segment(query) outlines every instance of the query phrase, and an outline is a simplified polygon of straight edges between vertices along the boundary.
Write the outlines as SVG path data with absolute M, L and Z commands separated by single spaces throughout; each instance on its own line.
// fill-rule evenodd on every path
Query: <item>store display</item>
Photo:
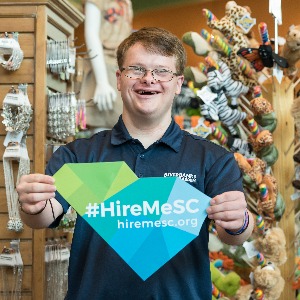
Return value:
M 261 290 L 260 295 L 263 293 L 264 297 L 264 299 L 269 300 L 273 299 L 275 300 L 279 299 L 282 292 L 283 291 L 285 282 L 282 276 L 279 268 L 272 264 L 268 264 L 264 267 L 260 266 L 256 267 L 253 273 L 254 284 L 253 282 L 253 284 L 257 294 L 257 289 Z
M 66 294 L 68 286 L 68 270 L 70 251 L 70 245 L 63 239 L 57 239 L 53 240 L 51 239 L 46 242 L 45 248 L 45 255 L 46 275 L 45 273 L 46 284 L 45 288 L 46 292 L 46 300 L 63 300 Z
M 15 188 L 21 176 L 30 172 L 30 162 L 26 146 L 26 133 L 30 125 L 32 110 L 27 93 L 27 84 L 20 84 L 17 90 L 13 87 L 10 89 L 3 102 L 3 111 L 1 115 L 4 119 L 2 122 L 5 126 L 7 133 L 4 143 L 5 149 L 3 156 L 3 168 L 5 181 L 6 195 L 8 208 L 9 218 L 7 229 L 19 232 L 23 230 L 23 224 L 20 218 L 18 200 L 18 195 Z M 14 171 L 13 164 L 19 164 L 17 178 L 14 178 Z
M 76 132 L 76 119 L 77 101 L 74 92 L 70 93 L 51 93 L 49 90 L 48 95 L 48 110 L 47 114 L 48 120 L 48 127 L 47 125 L 48 133 L 54 138 L 60 140 L 65 139 L 69 137 L 75 136 Z
M 264 98 L 260 96 L 258 97 L 254 97 L 250 102 L 251 109 L 253 113 L 254 119 L 259 125 L 262 129 L 263 130 L 267 130 L 271 132 L 272 134 L 276 128 L 277 124 L 277 120 L 276 115 L 272 106 L 270 102 Z
M 6 32 L 4 36 L 0 36 L 0 65 L 5 69 L 11 71 L 15 71 L 20 68 L 20 66 L 23 60 L 23 51 L 22 51 L 18 42 L 18 32 L 14 32 L 10 34 Z
M 272 68 L 279 70 L 274 75 L 277 79 L 281 68 L 287 68 L 287 60 L 283 57 L 278 55 L 270 39 L 266 22 L 259 23 L 257 27 L 261 42 L 256 41 L 253 34 L 255 21 L 250 17 L 251 11 L 249 7 L 242 7 L 233 1 L 227 1 L 225 16 L 219 19 L 209 9 L 203 9 L 203 15 L 212 31 L 200 30 L 201 36 L 195 32 L 188 32 L 182 37 L 183 42 L 192 48 L 195 54 L 203 58 L 196 70 L 189 66 L 186 72 L 192 83 L 188 83 L 200 100 L 200 121 L 202 117 L 213 126 L 217 123 L 224 132 L 212 130 L 207 134 L 208 138 L 233 152 L 243 174 L 243 179 L 248 205 L 251 210 L 258 217 L 255 234 L 252 239 L 266 239 L 265 233 L 274 229 L 274 240 L 276 230 L 275 221 L 281 220 L 285 211 L 286 202 L 278 188 L 278 184 L 272 170 L 279 157 L 279 151 L 275 145 L 273 136 L 278 125 L 277 116 L 270 102 L 265 97 L 266 89 L 262 82 L 272 75 Z M 280 265 L 286 262 L 285 240 L 283 236 L 282 248 L 279 250 L 282 260 L 274 254 L 268 256 L 270 249 L 263 249 L 257 245 L 260 260 L 256 260 L 243 258 L 258 275 L 257 267 L 260 266 L 262 272 L 265 272 L 264 268 L 270 268 L 269 263 Z M 270 296 L 270 292 L 266 287 L 256 283 L 245 288 L 245 294 L 263 299 L 278 299 L 283 290 L 284 282 L 276 267 L 270 274 L 278 279 L 278 289 L 275 294 Z M 223 102 L 232 109 L 245 114 L 245 118 L 237 121 L 231 129 L 220 116 L 218 107 L 220 100 L 217 95 L 222 87 L 226 98 Z M 247 37 L 240 23 L 245 24 L 247 19 L 251 20 Z M 229 84 L 221 86 L 215 84 L 221 82 L 222 75 L 226 79 L 226 71 Z M 237 86 L 241 85 L 247 88 L 244 93 L 235 88 L 234 82 L 238 82 Z M 237 299 L 249 299 L 241 293 L 237 292 Z M 275 249 L 275 245 L 269 240 L 269 246 Z M 198 132 L 193 128 L 184 128 L 189 131 Z M 200 78 L 201 87 L 195 88 L 200 85 L 196 78 Z M 202 73 L 202 77 L 196 76 L 197 72 Z M 231 87 L 236 94 L 230 94 Z M 213 73 L 210 73 L 213 66 Z M 248 151 L 243 152 L 247 147 Z M 222 67 L 223 63 L 226 67 Z
M 24 141 L 19 144 L 15 143 L 10 143 L 6 148 L 3 157 L 3 166 L 5 182 L 6 193 L 7 203 L 8 208 L 9 220 L 7 224 L 7 229 L 19 232 L 23 230 L 23 223 L 20 217 L 19 210 L 18 195 L 16 191 L 15 187 L 19 180 L 22 175 L 29 174 L 30 170 L 30 161 L 28 155 L 26 146 Z M 16 179 L 14 178 L 13 163 L 19 163 L 18 174 Z
M 256 85 L 255 80 L 256 79 L 252 79 L 252 73 L 249 73 L 249 68 L 246 67 L 245 63 L 242 63 L 237 54 L 237 52 L 240 48 L 247 47 L 247 39 L 244 33 L 237 29 L 236 23 L 243 15 L 248 15 L 248 11 L 243 7 L 239 6 L 233 1 L 231 1 L 234 5 L 227 11 L 226 16 L 219 20 L 216 18 L 211 18 L 210 16 L 211 12 L 207 13 L 208 9 L 203 9 L 203 13 L 207 18 L 207 25 L 214 30 L 213 35 L 219 35 L 219 31 L 227 40 L 225 43 L 225 40 L 221 41 L 222 37 L 218 37 L 216 42 L 214 38 L 212 38 L 213 42 L 220 51 L 221 49 L 224 55 L 221 59 L 228 65 L 231 71 L 234 80 L 239 80 L 244 84 L 250 87 Z M 229 44 L 227 41 L 230 41 L 230 47 Z M 200 32 L 203 34 L 203 31 Z
M 84 59 L 84 71 L 80 91 L 79 98 L 86 100 L 87 104 L 86 108 L 87 120 L 87 125 L 91 128 L 96 131 L 107 128 L 112 128 L 117 121 L 122 111 L 123 104 L 120 96 L 117 90 L 116 71 L 118 68 L 116 58 L 116 50 L 118 45 L 129 35 L 132 30 L 132 22 L 133 14 L 131 0 L 90 0 L 85 2 L 85 11 L 84 36 L 85 42 L 89 51 L 88 59 Z
M 32 109 L 28 98 L 27 91 L 27 84 L 19 84 L 17 91 L 13 86 L 9 91 L 5 97 L 3 103 L 3 111 L 1 114 L 4 120 L 2 122 L 5 126 L 5 128 L 8 133 L 8 137 L 9 141 L 16 141 L 12 136 L 14 134 L 18 134 L 21 138 L 27 131 L 30 125 L 31 118 L 32 114 Z M 20 137 L 18 141 L 20 143 Z M 6 141 L 6 145 L 8 144 Z
M 1 131 L 3 166 L 1 181 L 1 188 L 0 223 L 2 223 L 0 244 L 7 249 L 11 248 L 8 241 L 12 238 L 20 238 L 20 249 L 24 258 L 25 272 L 23 281 L 17 281 L 17 274 L 22 275 L 21 268 L 9 266 L 4 268 L 0 267 L 0 299 L 45 299 L 45 269 L 43 265 L 44 231 L 32 231 L 22 223 L 19 217 L 19 205 L 15 187 L 20 175 L 28 173 L 30 167 L 32 172 L 44 172 L 46 157 L 44 152 L 46 141 L 47 119 L 47 89 L 50 88 L 52 92 L 66 92 L 73 91 L 73 73 L 72 62 L 76 57 L 77 47 L 73 47 L 73 43 L 76 39 L 75 30 L 84 20 L 84 15 L 72 6 L 68 0 L 62 0 L 40 1 L 32 0 L 29 5 L 21 1 L 1 1 L 0 8 L 0 20 L 2 31 L 0 35 L 0 65 L 1 80 L 0 89 L 2 122 Z M 64 53 L 51 58 L 61 60 L 61 65 L 51 66 L 52 71 L 60 68 L 69 74 L 63 73 L 59 74 L 51 72 L 50 65 L 47 65 L 47 41 L 57 41 L 53 47 Z M 17 85 L 24 82 L 28 83 L 28 96 L 24 90 L 22 96 L 22 85 Z M 66 287 L 65 283 L 60 283 L 51 291 L 52 295 L 60 284 L 64 284 L 62 297 L 63 300 Z M 64 141 L 52 139 L 52 143 L 61 143 Z M 21 105 L 27 103 L 28 97 L 32 108 L 28 105 Z M 70 64 L 65 68 L 66 58 Z M 67 270 L 63 275 L 67 276 Z M 2 34 L 4 30 L 8 32 Z M 69 237 L 66 232 L 65 236 Z
M 270 42 L 268 33 L 267 24 L 262 21 L 258 26 L 259 31 L 262 41 L 262 45 L 259 46 L 259 48 L 242 48 L 237 51 L 237 54 L 243 57 L 248 60 L 256 71 L 262 71 L 265 67 L 272 68 L 276 64 L 282 68 L 287 68 L 288 66 L 287 60 L 285 58 L 281 57 L 276 53 L 274 52 Z
M 2 282 L 0 282 L 1 289 L 1 293 L 4 298 L 2 299 L 21 299 L 21 291 L 23 279 L 23 262 L 20 251 L 19 246 L 19 240 L 11 240 L 9 248 L 5 247 L 2 250 L 0 254 L 0 274 L 2 278 Z
M 46 61 L 48 69 L 49 67 L 50 72 L 54 74 L 58 74 L 62 80 L 70 80 L 70 75 L 75 73 L 76 51 L 76 47 L 71 47 L 71 42 L 68 40 L 60 41 L 56 41 L 48 39 L 47 42 L 47 54 Z
M 263 253 L 266 260 L 271 261 L 277 266 L 281 266 L 286 262 L 287 258 L 286 245 L 286 241 L 285 234 L 281 228 L 277 227 L 272 228 L 268 229 L 261 235 L 255 240 L 255 246 L 257 250 Z
M 223 64 L 224 69 L 219 70 L 215 68 L 208 69 L 207 76 L 208 79 L 207 84 L 205 91 L 205 95 L 201 90 L 196 93 L 201 99 L 204 103 L 200 106 L 202 115 L 206 117 L 207 120 L 212 120 L 216 121 L 220 119 L 220 120 L 228 129 L 232 135 L 237 135 L 237 131 L 233 126 L 242 121 L 247 117 L 246 113 L 236 109 L 233 109 L 229 106 L 225 91 L 228 91 L 228 94 L 232 94 L 232 90 L 228 88 L 228 82 L 232 82 L 227 80 L 226 69 L 227 65 Z M 238 85 L 232 85 L 236 92 L 235 95 L 240 94 L 244 92 L 242 84 Z M 207 95 L 209 91 L 209 100 L 207 96 Z M 213 101 L 210 100 L 213 96 Z
M 86 120 L 86 101 L 81 99 L 80 98 L 77 102 L 76 119 L 76 132 L 78 132 L 81 130 L 85 130 L 87 129 Z
M 284 44 L 282 51 L 282 56 L 287 59 L 288 65 L 287 74 L 290 75 L 297 75 L 298 69 L 297 70 L 296 64 L 300 59 L 300 25 L 291 25 L 287 34 L 286 35 L 286 41 Z
M 223 272 L 218 268 L 215 266 L 213 262 L 212 263 L 211 261 L 210 266 L 212 281 L 213 285 L 225 296 L 225 295 L 230 297 L 235 295 L 237 290 L 239 289 L 241 280 L 240 276 L 235 272 L 233 271 L 227 272 Z

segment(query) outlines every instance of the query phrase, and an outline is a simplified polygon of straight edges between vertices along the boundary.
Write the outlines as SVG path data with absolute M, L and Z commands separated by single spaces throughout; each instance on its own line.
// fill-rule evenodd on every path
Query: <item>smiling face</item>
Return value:
M 161 122 L 166 121 L 170 122 L 171 114 L 171 107 L 175 95 L 180 93 L 182 82 L 183 84 L 183 76 L 174 76 L 172 80 L 167 82 L 158 82 L 153 79 L 151 71 L 147 71 L 144 77 L 140 79 L 132 79 L 125 76 L 124 72 L 117 70 L 117 87 L 121 94 L 123 102 L 123 112 L 122 116 L 124 121 L 129 118 L 135 120 L 144 120 L 157 121 Z M 174 56 L 167 57 L 147 51 L 141 44 L 137 43 L 127 50 L 123 63 L 123 67 L 135 66 L 142 67 L 148 70 L 159 69 L 166 69 L 176 73 L 176 60 Z

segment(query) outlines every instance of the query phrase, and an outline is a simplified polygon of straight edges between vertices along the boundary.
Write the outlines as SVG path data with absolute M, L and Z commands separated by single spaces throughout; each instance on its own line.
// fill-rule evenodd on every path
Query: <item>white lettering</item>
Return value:
M 164 214 L 171 214 L 172 210 L 172 205 L 170 203 L 166 203 L 162 205 L 161 208 L 161 213 Z
M 199 212 L 199 208 L 193 209 L 191 209 L 190 204 L 193 203 L 199 203 L 199 200 L 197 199 L 191 199 L 187 201 L 186 206 L 187 211 L 191 213 L 195 213 Z
M 141 215 L 141 213 L 142 209 L 140 205 L 136 204 L 135 204 L 130 207 L 130 211 L 133 216 L 137 216 Z
M 178 208 L 178 210 L 174 209 L 173 211 L 175 214 L 179 214 L 184 213 L 185 209 L 183 203 L 184 205 L 184 200 L 175 200 L 174 203 L 173 202 L 175 208 Z
M 107 212 L 105 211 L 110 212 L 111 216 L 115 216 L 114 209 L 114 202 L 112 202 L 111 201 L 110 206 L 109 208 L 105 208 L 105 207 L 104 203 L 106 202 L 102 202 L 100 206 L 101 208 L 101 217 L 105 217 L 105 212 Z
M 155 200 L 152 204 L 147 201 L 143 201 L 142 205 L 138 204 L 126 204 L 122 205 L 118 199 L 116 202 L 111 202 L 105 206 L 106 202 L 100 203 L 100 215 L 98 211 L 98 213 L 101 217 L 105 217 L 108 215 L 112 217 L 126 217 L 129 215 L 133 216 L 162 215 L 178 214 L 182 214 L 186 212 L 193 214 L 200 212 L 198 207 L 199 199 L 192 199 L 186 200 L 178 199 L 170 203 L 164 203 L 160 205 L 159 200 Z
M 143 215 L 147 215 L 149 211 L 150 214 L 154 214 L 154 210 L 156 215 L 159 215 L 159 201 L 157 200 L 155 201 L 154 202 L 152 208 L 150 206 L 148 202 L 147 201 L 143 201 Z

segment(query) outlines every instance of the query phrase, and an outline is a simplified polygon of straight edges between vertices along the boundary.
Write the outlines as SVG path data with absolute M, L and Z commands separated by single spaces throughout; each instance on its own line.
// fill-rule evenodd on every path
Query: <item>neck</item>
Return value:
M 140 120 L 133 120 L 125 115 L 122 115 L 123 121 L 130 135 L 134 138 L 139 140 L 143 145 L 145 149 L 161 138 L 166 131 L 169 126 L 171 122 L 171 117 L 166 118 L 162 120 L 156 121 L 146 119 Z

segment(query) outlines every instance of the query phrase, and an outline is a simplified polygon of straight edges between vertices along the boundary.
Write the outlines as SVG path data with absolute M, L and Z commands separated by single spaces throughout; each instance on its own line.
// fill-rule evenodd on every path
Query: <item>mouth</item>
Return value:
M 134 91 L 136 92 L 136 93 L 140 95 L 146 95 L 148 96 L 160 94 L 160 92 L 159 91 L 149 90 L 139 89 Z

